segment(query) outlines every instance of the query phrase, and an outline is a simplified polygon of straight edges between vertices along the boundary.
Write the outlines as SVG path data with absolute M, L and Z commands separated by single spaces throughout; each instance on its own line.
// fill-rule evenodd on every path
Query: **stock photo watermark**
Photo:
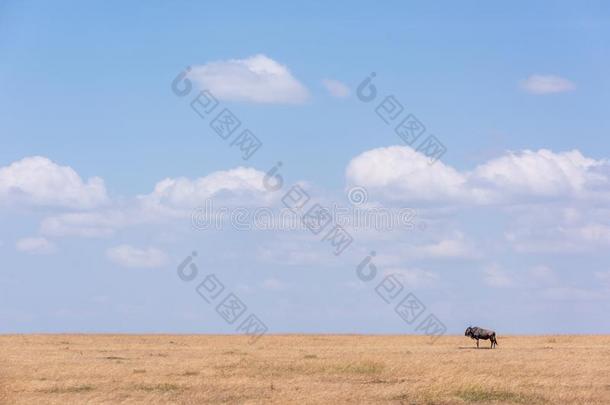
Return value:
M 446 148 L 437 137 L 431 134 L 424 138 L 422 137 L 426 131 L 425 125 L 412 113 L 402 114 L 405 109 L 403 105 L 396 99 L 394 95 L 388 95 L 378 104 L 374 111 L 385 124 L 393 127 L 396 134 L 404 143 L 426 156 L 429 164 L 433 164 L 445 154 Z M 377 88 L 372 82 L 376 75 L 374 72 L 368 76 L 358 85 L 356 93 L 359 100 L 365 103 L 373 102 L 377 97 Z
M 229 325 L 238 325 L 235 331 L 250 337 L 249 344 L 253 344 L 268 331 L 267 326 L 253 312 L 244 317 L 248 309 L 247 305 L 233 292 L 229 292 L 225 294 L 225 286 L 214 273 L 205 275 L 204 279 L 194 288 L 198 295 L 208 304 L 215 305 L 215 312 Z M 177 266 L 177 273 L 179 278 L 185 282 L 193 282 L 199 276 L 199 270 L 194 260 L 198 252 L 194 251 Z
M 437 316 L 432 313 L 428 313 L 425 317 L 420 318 L 426 311 L 426 307 L 420 299 L 412 292 L 408 292 L 404 295 L 405 288 L 396 275 L 391 274 L 384 277 L 374 288 L 375 293 L 387 304 L 392 305 L 396 314 L 410 327 L 415 327 L 414 332 L 420 332 L 431 337 L 431 344 L 446 333 L 447 329 Z M 366 283 L 371 283 L 377 276 L 378 270 L 373 260 L 377 252 L 373 251 L 356 266 L 356 274 L 359 280 Z M 420 322 L 415 324 L 419 318 Z
M 256 207 L 235 207 L 215 206 L 213 199 L 206 199 L 203 205 L 194 209 L 191 214 L 192 227 L 197 230 L 221 230 L 227 228 L 240 231 L 261 230 L 267 231 L 274 230 L 291 230 L 299 231 L 312 228 L 296 211 L 283 207 L 274 209 L 266 206 Z M 383 207 L 366 208 L 353 206 L 345 207 L 334 203 L 328 207 L 329 216 L 336 219 L 336 224 L 353 229 L 370 229 L 378 231 L 409 230 L 415 229 L 417 214 L 416 210 L 409 208 L 391 209 Z
M 209 90 L 206 89 L 201 91 L 190 101 L 190 105 L 194 112 L 202 119 L 208 119 L 214 115 L 209 124 L 211 128 L 223 141 L 228 142 L 230 147 L 237 147 L 242 154 L 242 160 L 249 160 L 263 145 L 259 138 L 248 128 L 243 128 L 238 131 L 242 124 L 241 120 L 229 109 L 222 106 L 217 109 L 220 104 L 218 100 Z M 191 71 L 191 67 L 187 67 L 184 71 L 180 72 L 172 82 L 171 88 L 174 94 L 179 97 L 185 97 L 191 93 L 193 85 L 188 76 Z
M 331 245 L 333 254 L 337 256 L 341 255 L 352 243 L 354 239 L 344 227 L 336 223 L 334 218 L 329 210 L 318 203 L 314 203 L 306 212 L 305 208 L 311 199 L 308 193 L 299 185 L 293 185 L 284 195 L 281 199 L 283 205 L 290 210 L 299 215 L 304 226 L 315 236 L 322 234 L 321 242 L 325 242 Z
M 375 288 L 375 292 L 385 303 L 394 305 L 394 311 L 408 326 L 415 326 L 414 331 L 431 337 L 431 344 L 446 333 L 447 328 L 435 314 L 429 312 L 419 323 L 414 324 L 426 311 L 426 307 L 413 292 L 409 292 L 401 300 L 399 297 L 405 288 L 398 278 L 392 274 L 383 278 Z M 315 235 L 319 235 L 328 226 L 336 220 L 329 210 L 316 203 L 311 206 L 301 217 L 304 224 Z M 311 199 L 308 193 L 298 185 L 294 185 L 281 199 L 286 207 L 293 209 L 297 212 L 302 212 Z M 340 255 L 353 241 L 351 235 L 341 227 L 335 225 L 320 241 L 331 240 L 335 250 L 334 255 Z M 374 251 L 359 263 L 356 268 L 357 277 L 362 281 L 367 283 L 373 281 L 377 276 L 377 266 L 371 261 L 376 254 Z M 353 189 L 348 194 L 349 200 L 353 199 L 359 204 L 366 201 L 366 191 L 363 187 L 357 190 Z
M 334 256 L 341 256 L 355 240 L 344 227 L 365 227 L 389 231 L 393 225 L 412 229 L 416 211 L 410 208 L 395 211 L 377 208 L 377 210 L 365 207 L 369 195 L 364 187 L 355 186 L 348 190 L 347 197 L 352 207 L 325 207 L 318 203 L 311 202 L 311 196 L 299 184 L 295 184 L 283 194 L 280 200 L 287 211 L 283 210 L 276 216 L 268 206 L 253 209 L 220 207 L 214 208 L 211 199 L 192 212 L 192 225 L 197 229 L 205 229 L 222 226 L 228 221 L 233 228 L 240 230 L 263 229 L 288 229 L 292 226 L 305 227 L 322 242 L 330 245 Z M 219 102 L 209 90 L 201 90 L 190 102 L 191 108 L 203 119 L 210 119 L 209 125 L 219 137 L 233 147 L 239 148 L 243 160 L 248 160 L 264 145 L 248 128 L 241 128 L 241 120 L 227 108 L 219 107 Z M 267 327 L 253 312 L 244 318 L 248 308 L 234 292 L 225 293 L 225 287 L 215 274 L 208 274 L 194 289 L 206 303 L 215 305 L 216 313 L 230 325 L 238 325 L 235 330 L 251 337 L 250 343 L 254 343 L 268 331 Z M 386 303 L 394 305 L 394 311 L 407 325 L 413 325 L 427 311 L 425 306 L 411 291 L 399 299 L 405 287 L 395 275 L 388 275 L 375 286 L 375 293 Z M 405 108 L 390 94 L 375 109 L 376 114 L 388 125 L 396 123 L 394 131 L 408 146 L 413 146 L 426 131 L 425 126 L 412 114 L 399 118 Z M 446 327 L 434 314 L 429 313 L 415 327 L 415 331 L 432 337 L 432 343 L 446 332 Z M 435 163 L 447 150 L 434 135 L 428 135 L 415 149 L 429 158 L 429 164 Z M 183 282 L 194 282 L 199 272 L 194 260 L 198 253 L 194 252 L 177 265 L 177 274 Z M 275 192 L 283 188 L 284 180 L 279 171 L 283 164 L 280 160 L 264 176 L 262 182 L 266 191 Z M 173 80 L 171 87 L 174 94 L 179 97 L 184 97 L 192 93 L 193 85 L 188 76 L 191 70 L 189 66 Z M 372 252 L 356 268 L 356 274 L 361 281 L 368 283 L 377 278 L 377 267 L 371 262 L 376 252 Z M 358 86 L 357 95 L 362 102 L 369 103 L 377 97 L 377 89 L 372 83 L 374 72 Z

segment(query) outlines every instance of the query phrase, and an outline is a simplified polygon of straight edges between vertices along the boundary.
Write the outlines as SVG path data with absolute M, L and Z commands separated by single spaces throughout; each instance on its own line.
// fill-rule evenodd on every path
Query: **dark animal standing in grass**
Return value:
M 472 340 L 473 339 L 477 341 L 477 348 L 479 348 L 479 339 L 487 340 L 491 340 L 491 348 L 497 347 L 496 335 L 495 331 L 485 329 L 477 327 L 468 327 L 465 332 L 465 336 L 469 336 Z

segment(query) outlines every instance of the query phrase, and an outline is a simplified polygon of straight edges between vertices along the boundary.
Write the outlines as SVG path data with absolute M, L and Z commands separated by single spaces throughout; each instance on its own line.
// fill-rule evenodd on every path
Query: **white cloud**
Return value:
M 492 287 L 502 288 L 511 287 L 517 289 L 521 287 L 526 291 L 533 289 L 533 295 L 547 300 L 556 301 L 582 301 L 603 299 L 608 296 L 609 289 L 603 289 L 597 290 L 566 285 L 560 285 L 561 281 L 553 270 L 549 267 L 545 265 L 537 265 L 522 273 L 512 272 L 511 276 L 497 264 L 493 264 L 484 269 L 484 280 L 486 284 Z M 608 275 L 603 273 L 595 273 L 596 277 L 603 282 Z
M 494 287 L 509 287 L 513 285 L 513 281 L 499 266 L 494 264 L 495 265 L 491 265 L 484 269 L 484 280 L 487 285 Z
M 568 80 L 559 76 L 551 75 L 532 75 L 521 82 L 521 87 L 529 93 L 538 95 L 558 93 L 575 90 L 575 84 Z
M 478 261 L 483 259 L 483 255 L 477 251 L 475 244 L 461 233 L 456 231 L 448 232 L 438 231 L 440 232 L 429 232 L 425 235 L 419 234 L 408 234 L 411 232 L 404 232 L 400 234 L 395 234 L 393 238 L 383 241 L 383 249 L 373 249 L 378 253 L 374 259 L 374 263 L 380 268 L 387 269 L 403 269 L 408 266 L 407 270 L 418 271 L 412 267 L 417 267 L 423 264 L 425 266 L 434 263 L 451 261 L 453 263 L 461 263 L 467 261 Z M 369 252 L 361 252 L 362 256 L 366 256 Z M 425 240 L 421 241 L 422 236 Z
M 31 205 L 69 207 L 69 208 L 84 209 L 98 206 L 107 202 L 108 198 L 103 180 L 97 176 L 84 181 L 71 167 L 58 165 L 47 158 L 38 156 L 24 158 L 0 169 L 0 199 L 6 202 L 23 203 Z
M 466 180 L 465 176 L 442 162 L 438 161 L 433 165 L 428 164 L 428 159 L 411 148 L 400 146 L 393 146 L 366 151 L 352 159 L 345 172 L 349 183 L 369 188 L 369 196 L 375 196 L 374 191 L 378 192 L 384 197 L 395 200 L 427 200 L 458 199 L 462 195 Z
M 191 209 L 201 205 L 209 198 L 216 197 L 223 199 L 226 203 L 251 204 L 257 201 L 267 201 L 271 193 L 266 190 L 263 183 L 264 173 L 252 168 L 238 167 L 230 170 L 214 172 L 206 176 L 191 180 L 187 178 L 168 178 L 161 181 L 156 184 L 152 193 L 140 197 L 141 201 L 148 206 L 154 205 L 172 208 L 184 208 Z
M 511 152 L 480 165 L 471 171 L 459 171 L 441 162 L 437 162 L 431 166 L 423 155 L 406 146 L 393 146 L 366 151 L 351 160 L 346 170 L 346 177 L 349 184 L 367 187 L 370 196 L 377 196 L 384 199 L 405 202 L 435 202 L 441 204 L 500 204 L 541 199 L 569 197 L 576 198 L 601 197 L 606 198 L 610 196 L 609 161 L 586 158 L 577 150 L 557 153 L 543 149 L 537 151 L 525 150 L 521 152 Z
M 40 231 L 43 235 L 56 236 L 70 236 L 89 237 L 93 238 L 98 237 L 107 237 L 112 235 L 118 229 L 126 225 L 135 219 L 119 211 L 101 211 L 97 212 L 87 212 L 69 213 L 48 217 L 41 222 Z
M 383 272 L 384 276 L 394 275 L 398 280 L 406 286 L 413 288 L 414 287 L 419 287 L 428 286 L 436 283 L 439 278 L 437 274 L 429 271 L 415 268 L 411 269 L 399 268 L 389 268 Z
M 328 79 L 323 79 L 322 82 L 324 86 L 331 96 L 338 98 L 347 98 L 350 94 L 350 88 L 346 85 L 338 80 Z
M 509 225 L 509 229 L 505 234 L 505 240 L 519 253 L 546 253 L 567 254 L 582 253 L 597 250 L 606 250 L 610 245 L 610 228 L 607 224 L 607 210 L 597 210 L 593 204 L 580 204 L 579 208 L 571 207 L 567 214 L 560 203 L 558 208 L 550 204 L 535 206 L 527 206 L 512 210 L 512 219 Z
M 266 290 L 275 291 L 281 291 L 286 289 L 287 288 L 287 284 L 277 279 L 272 278 L 266 280 L 261 283 L 261 287 Z
M 16 249 L 21 252 L 32 254 L 50 254 L 55 252 L 56 248 L 54 244 L 45 238 L 39 237 L 29 237 L 20 239 L 16 243 Z
M 435 243 L 416 247 L 414 253 L 420 257 L 443 258 L 475 258 L 479 256 L 474 249 L 460 236 L 460 237 L 453 239 L 445 239 Z
M 204 65 L 193 67 L 189 75 L 202 88 L 209 89 L 218 99 L 259 103 L 301 103 L 307 100 L 309 96 L 308 90 L 296 79 L 292 75 L 287 67 L 264 55 L 259 54 L 245 59 L 235 59 L 211 62 Z
M 584 197 L 585 193 L 592 192 L 601 187 L 609 188 L 610 182 L 608 177 L 601 169 L 605 169 L 606 174 L 610 166 L 607 161 L 599 161 L 584 157 L 577 149 L 567 152 L 555 153 L 549 150 L 543 149 L 536 151 L 527 150 L 517 153 L 511 153 L 478 166 L 472 174 L 472 181 L 485 182 L 495 189 L 496 194 L 505 194 L 550 197 L 571 195 L 577 197 Z
M 605 245 L 610 245 L 610 227 L 606 225 L 600 224 L 588 224 L 578 228 L 576 228 L 577 235 L 584 240 L 588 242 L 597 243 Z
M 263 184 L 264 173 L 251 168 L 239 167 L 231 170 L 214 172 L 206 176 L 194 179 L 184 178 L 168 178 L 158 182 L 151 193 L 138 196 L 132 200 L 115 205 L 107 209 L 87 212 L 74 212 L 51 216 L 43 219 L 39 230 L 43 235 L 56 236 L 104 237 L 112 236 L 117 230 L 130 226 L 148 224 L 165 224 L 173 220 L 189 217 L 195 208 L 204 207 L 208 199 L 214 202 L 210 207 L 218 209 L 240 206 L 246 207 L 255 205 L 270 206 L 278 196 L 266 190 Z
M 124 244 L 109 249 L 105 252 L 108 259 L 117 264 L 124 267 L 135 268 L 154 268 L 161 267 L 167 264 L 168 260 L 166 254 L 162 251 L 155 248 L 140 249 Z

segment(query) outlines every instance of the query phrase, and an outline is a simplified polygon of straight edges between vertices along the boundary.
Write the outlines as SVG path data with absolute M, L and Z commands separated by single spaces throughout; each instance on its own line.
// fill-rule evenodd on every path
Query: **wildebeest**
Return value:
M 469 336 L 472 340 L 473 339 L 477 341 L 477 348 L 479 348 L 479 339 L 487 340 L 491 340 L 491 348 L 497 347 L 496 335 L 495 331 L 483 329 L 483 328 L 469 326 L 465 332 L 465 336 Z

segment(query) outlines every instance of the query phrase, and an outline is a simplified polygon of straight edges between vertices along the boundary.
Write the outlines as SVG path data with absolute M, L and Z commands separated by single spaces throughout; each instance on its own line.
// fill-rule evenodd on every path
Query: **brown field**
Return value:
M 475 404 L 610 404 L 610 336 L 500 336 L 498 350 L 475 349 L 471 340 L 462 336 L 443 337 L 432 346 L 426 337 L 409 336 L 303 335 L 265 336 L 252 346 L 244 336 L 114 335 L 0 335 L 0 403 L 8 404 L 174 403 L 178 404 L 237 403 L 300 403 Z

